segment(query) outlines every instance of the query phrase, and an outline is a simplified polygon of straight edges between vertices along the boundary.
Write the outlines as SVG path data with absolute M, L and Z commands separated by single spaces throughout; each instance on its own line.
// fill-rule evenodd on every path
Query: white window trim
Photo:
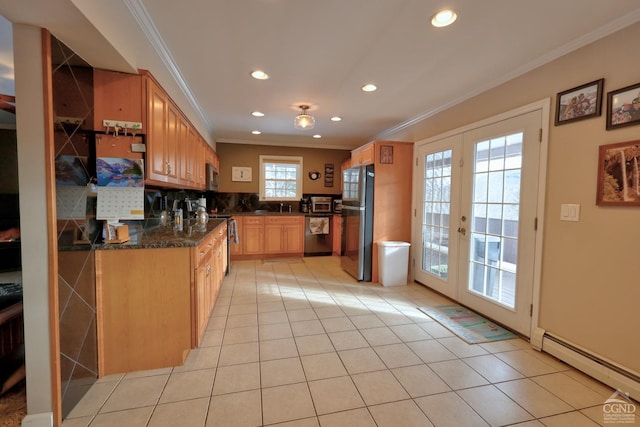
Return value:
M 260 175 L 259 188 L 259 201 L 296 201 L 301 199 L 303 192 L 303 157 L 299 156 L 288 156 L 266 155 L 260 155 L 259 158 Z M 286 163 L 298 165 L 298 172 L 296 182 L 296 196 L 288 198 L 276 198 L 266 197 L 265 192 L 265 178 L 264 163 Z

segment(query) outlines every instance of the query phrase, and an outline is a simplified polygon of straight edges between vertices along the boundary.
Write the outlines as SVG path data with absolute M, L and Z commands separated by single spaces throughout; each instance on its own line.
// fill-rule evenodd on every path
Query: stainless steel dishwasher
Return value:
M 304 252 L 304 256 L 310 256 L 331 255 L 333 248 L 333 230 L 332 217 L 329 215 L 310 214 L 305 216 L 305 229 Z

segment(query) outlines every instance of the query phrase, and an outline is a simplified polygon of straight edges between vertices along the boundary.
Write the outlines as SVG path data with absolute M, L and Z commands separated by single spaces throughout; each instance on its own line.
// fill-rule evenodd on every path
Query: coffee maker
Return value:
M 310 199 L 306 198 L 302 198 L 300 201 L 300 211 L 303 213 L 309 213 L 310 209 Z

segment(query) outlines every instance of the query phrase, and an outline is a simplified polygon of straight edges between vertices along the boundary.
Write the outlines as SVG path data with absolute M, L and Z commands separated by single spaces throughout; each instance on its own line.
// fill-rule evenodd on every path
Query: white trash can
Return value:
M 383 286 L 388 286 L 407 285 L 409 252 L 410 243 L 399 241 L 377 241 L 378 249 L 378 257 L 379 279 Z

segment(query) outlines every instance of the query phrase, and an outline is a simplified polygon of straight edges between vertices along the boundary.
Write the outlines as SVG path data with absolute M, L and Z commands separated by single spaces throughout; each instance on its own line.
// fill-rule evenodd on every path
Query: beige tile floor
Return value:
M 225 279 L 200 348 L 191 351 L 183 366 L 100 378 L 63 423 L 63 427 L 140 426 L 294 426 L 298 427 L 419 426 L 603 426 L 602 405 L 613 390 L 547 355 L 533 350 L 526 341 L 519 339 L 470 346 L 415 308 L 419 306 L 443 304 L 449 301 L 419 284 L 391 287 L 356 282 L 340 269 L 338 257 L 312 257 L 293 263 L 234 262 L 230 275 Z

